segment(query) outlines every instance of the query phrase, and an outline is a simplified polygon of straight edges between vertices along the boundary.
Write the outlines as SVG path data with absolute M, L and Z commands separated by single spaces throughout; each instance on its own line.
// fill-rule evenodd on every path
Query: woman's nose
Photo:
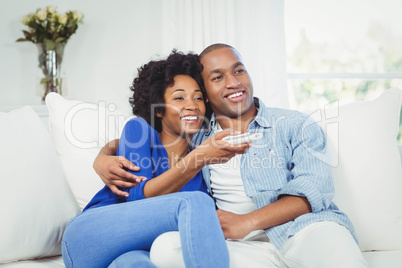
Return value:
M 197 110 L 198 108 L 198 107 L 197 103 L 193 100 L 189 100 L 185 103 L 185 107 L 183 107 L 187 110 Z

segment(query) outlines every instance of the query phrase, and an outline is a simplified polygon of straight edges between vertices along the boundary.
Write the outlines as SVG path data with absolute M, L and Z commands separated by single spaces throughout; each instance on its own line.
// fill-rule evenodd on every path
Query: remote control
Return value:
M 238 144 L 252 142 L 255 140 L 261 139 L 263 136 L 263 134 L 261 133 L 250 133 L 249 132 L 239 135 L 230 135 L 223 138 L 222 140 L 229 143 L 234 144 Z

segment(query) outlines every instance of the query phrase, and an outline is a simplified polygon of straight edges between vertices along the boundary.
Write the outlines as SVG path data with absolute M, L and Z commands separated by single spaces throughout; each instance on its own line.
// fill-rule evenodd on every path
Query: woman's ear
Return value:
M 163 116 L 161 112 L 156 112 L 156 117 L 160 118 L 164 117 Z
M 205 100 L 206 103 L 209 103 L 209 99 L 207 97 Z

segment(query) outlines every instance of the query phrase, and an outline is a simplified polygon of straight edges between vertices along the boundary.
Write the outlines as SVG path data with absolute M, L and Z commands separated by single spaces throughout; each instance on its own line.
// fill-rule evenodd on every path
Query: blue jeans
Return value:
M 229 255 L 223 234 L 217 216 L 213 200 L 205 193 L 195 191 L 191 192 L 182 192 L 130 202 L 89 209 L 79 215 L 71 221 L 64 233 L 62 244 L 63 259 L 66 267 L 83 267 L 87 268 L 94 267 L 98 268 L 107 267 L 120 256 L 119 263 L 123 262 L 126 267 L 139 267 L 138 262 L 141 262 L 141 267 L 153 267 L 147 254 L 153 242 L 160 234 L 171 231 L 179 231 L 181 240 L 184 260 L 187 267 L 229 267 Z M 140 256 L 132 258 L 128 256 Z M 149 261 L 147 265 L 143 263 Z

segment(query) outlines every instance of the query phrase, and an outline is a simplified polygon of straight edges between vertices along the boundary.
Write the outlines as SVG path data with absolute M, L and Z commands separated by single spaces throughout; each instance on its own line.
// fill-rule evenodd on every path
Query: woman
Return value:
M 178 172 L 178 166 L 185 164 L 195 164 L 194 156 L 189 153 L 189 140 L 201 128 L 206 110 L 204 100 L 205 93 L 200 73 L 202 69 L 197 55 L 191 54 L 186 55 L 174 51 L 166 60 L 152 61 L 140 68 L 131 88 L 134 93 L 130 101 L 135 115 L 142 117 L 133 119 L 126 124 L 119 143 L 117 155 L 124 156 L 141 169 L 135 174 L 147 178 L 134 187 L 120 190 L 127 191 L 127 197 L 117 196 L 106 186 L 96 194 L 81 214 L 71 221 L 64 234 L 62 244 L 63 259 L 67 267 L 117 267 L 121 266 L 154 267 L 149 258 L 149 250 L 153 242 L 161 233 L 179 230 L 183 247 L 183 256 L 187 267 L 229 267 L 229 259 L 225 240 L 217 217 L 213 200 L 207 195 L 206 188 L 199 169 L 196 165 L 189 167 L 185 174 Z M 215 146 L 205 146 L 205 154 L 216 155 L 219 149 Z M 213 141 L 219 141 L 225 134 L 220 133 Z M 168 179 L 176 172 L 176 180 Z M 206 145 L 212 141 L 207 139 Z

